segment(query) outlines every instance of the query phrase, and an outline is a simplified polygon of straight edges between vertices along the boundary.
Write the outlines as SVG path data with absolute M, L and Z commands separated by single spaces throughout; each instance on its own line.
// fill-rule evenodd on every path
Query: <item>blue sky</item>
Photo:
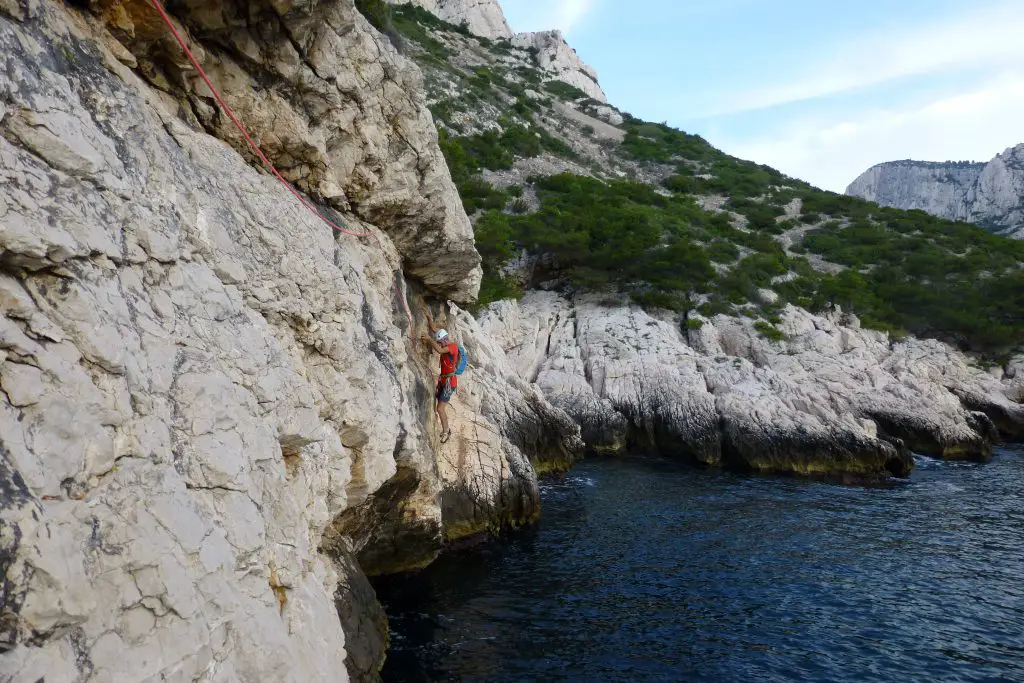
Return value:
M 595 68 L 611 103 L 641 118 L 670 124 L 700 135 L 731 154 L 764 163 L 828 189 L 840 191 L 860 173 L 877 162 L 909 158 L 938 161 L 970 159 L 986 161 L 1009 146 L 1024 142 L 1024 0 L 561 0 L 500 0 L 513 31 L 561 28 L 581 57 Z

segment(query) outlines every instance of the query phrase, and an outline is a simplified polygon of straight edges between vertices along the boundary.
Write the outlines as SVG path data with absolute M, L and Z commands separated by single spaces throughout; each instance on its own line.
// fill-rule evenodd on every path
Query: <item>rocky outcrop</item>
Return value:
M 508 360 L 501 346 L 486 334 L 469 314 L 453 306 L 443 324 L 462 344 L 472 365 L 460 381 L 457 402 L 453 404 L 452 426 L 456 438 L 438 450 L 438 468 L 442 483 L 442 511 L 446 519 L 461 521 L 444 525 L 447 540 L 456 540 L 482 531 L 517 525 L 536 517 L 539 511 L 539 493 L 530 472 L 566 471 L 584 450 L 579 428 L 565 412 L 552 409 L 538 387 L 523 379 Z
M 401 251 L 406 270 L 439 293 L 461 302 L 474 299 L 480 275 L 479 257 L 472 248 L 472 231 L 437 145 L 430 115 L 423 103 L 422 77 L 418 69 L 368 27 L 350 0 L 246 3 L 185 3 L 182 29 L 199 47 L 196 55 L 227 101 L 284 175 L 312 196 L 381 227 Z M 185 118 L 227 142 L 248 159 L 256 160 L 232 122 L 220 111 L 205 84 L 193 70 L 154 10 L 145 2 L 97 0 L 91 4 L 109 30 L 104 36 L 107 47 L 134 66 L 156 88 L 157 96 L 173 98 L 171 106 L 182 106 Z
M 598 83 L 598 77 L 596 71 L 582 61 L 576 52 L 566 41 L 560 30 L 516 34 L 511 41 L 515 47 L 531 51 L 538 66 L 553 79 L 567 83 L 577 88 L 598 102 L 607 103 L 607 97 Z
M 443 20 L 455 25 L 465 25 L 472 34 L 490 39 L 507 39 L 513 36 L 498 0 L 387 0 L 392 5 L 410 4 L 423 8 Z
M 1024 144 L 1006 150 L 986 164 L 968 197 L 971 212 L 968 220 L 1011 237 L 1024 239 Z
M 1024 144 L 1008 149 L 988 163 L 954 162 L 943 163 L 908 161 L 889 162 L 874 166 L 859 177 L 847 189 L 845 193 L 887 206 L 904 209 L 919 209 L 943 218 L 976 223 L 981 226 L 1011 237 L 1024 238 Z
M 176 18 L 218 86 L 276 163 L 304 190 L 341 211 L 330 216 L 368 239 L 336 234 L 267 174 L 261 173 L 144 2 L 96 2 L 89 5 L 13 0 L 0 3 L 0 330 L 0 655 L 3 681 L 165 680 L 318 681 L 372 678 L 383 645 L 361 573 L 419 566 L 434 557 L 445 538 L 536 517 L 534 462 L 571 460 L 580 438 L 566 416 L 506 370 L 500 347 L 482 350 L 456 406 L 461 427 L 447 448 L 473 457 L 446 465 L 430 409 L 436 361 L 415 341 L 426 299 L 469 299 L 478 287 L 479 257 L 435 140 L 415 71 L 370 29 L 348 1 L 258 3 L 234 4 L 185 2 Z M 459 315 L 460 331 L 474 349 L 473 323 Z M 474 381 L 503 397 L 474 396 Z
M 569 300 L 553 293 L 531 292 L 522 301 L 493 304 L 480 323 L 490 335 L 505 342 L 506 351 L 523 375 L 534 379 L 553 403 L 580 421 L 587 445 L 613 450 L 631 446 L 679 454 L 702 463 L 733 465 L 757 470 L 868 476 L 906 473 L 913 464 L 905 448 L 943 458 L 987 459 L 999 424 L 1005 436 L 1017 436 L 1024 425 L 1024 413 L 1010 382 L 974 368 L 963 355 L 938 342 L 911 340 L 895 344 L 881 333 L 861 329 L 855 318 L 837 313 L 822 318 L 788 306 L 778 327 L 786 336 L 785 342 L 770 342 L 759 335 L 750 321 L 719 316 L 709 321 L 693 315 L 685 327 L 673 316 L 658 317 L 631 306 L 609 307 L 590 297 Z
M 473 34 L 491 39 L 510 39 L 513 46 L 530 52 L 534 61 L 550 79 L 557 80 L 573 85 L 598 102 L 607 103 L 607 97 L 598 83 L 598 75 L 594 69 L 583 62 L 575 51 L 566 41 L 561 31 L 557 30 L 513 34 L 509 28 L 498 0 L 411 0 L 387 0 L 391 5 L 413 4 L 426 10 L 443 20 L 456 25 L 466 25 Z M 622 121 L 618 113 L 609 109 L 607 115 Z

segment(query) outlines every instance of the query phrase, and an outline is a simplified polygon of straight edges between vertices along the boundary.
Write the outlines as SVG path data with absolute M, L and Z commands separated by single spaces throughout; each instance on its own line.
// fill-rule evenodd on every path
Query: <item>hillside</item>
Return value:
M 447 162 L 475 226 L 477 244 L 485 263 L 482 303 L 538 287 L 623 294 L 648 306 L 712 315 L 720 312 L 757 319 L 766 336 L 777 335 L 778 313 L 787 302 L 818 312 L 837 304 L 856 313 L 867 327 L 947 340 L 971 351 L 1004 354 L 1024 337 L 1024 243 L 998 237 L 971 225 L 948 221 L 920 212 L 885 208 L 857 198 L 825 192 L 767 167 L 728 156 L 700 137 L 632 117 L 590 97 L 544 68 L 539 51 L 517 48 L 515 39 L 488 40 L 415 7 L 404 5 L 375 20 L 424 70 L 428 96 Z
M 927 162 L 908 160 L 882 163 L 872 167 L 852 182 L 845 194 L 876 202 L 884 206 L 906 209 L 920 209 L 942 218 L 971 222 L 991 231 L 1013 238 L 1024 239 L 1024 144 L 1005 150 L 988 163 L 958 162 Z

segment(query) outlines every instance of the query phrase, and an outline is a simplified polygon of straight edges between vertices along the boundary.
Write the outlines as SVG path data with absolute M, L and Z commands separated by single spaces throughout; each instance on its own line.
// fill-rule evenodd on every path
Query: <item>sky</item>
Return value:
M 763 163 L 826 189 L 840 192 L 861 173 L 876 163 L 898 159 L 987 161 L 1012 145 L 1024 142 L 1024 0 L 500 0 L 510 24 L 515 32 L 560 28 L 582 59 L 595 68 L 612 105 L 646 120 L 663 122 L 701 136 L 730 154 Z

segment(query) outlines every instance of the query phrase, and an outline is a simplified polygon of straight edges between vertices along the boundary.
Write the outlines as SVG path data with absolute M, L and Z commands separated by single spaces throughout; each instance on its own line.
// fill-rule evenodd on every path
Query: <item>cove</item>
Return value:
M 705 471 L 660 458 L 588 459 L 563 479 L 543 484 L 543 517 L 537 525 L 486 545 L 447 553 L 422 572 L 377 581 L 375 588 L 391 622 L 391 648 L 382 674 L 385 681 L 876 681 L 1020 681 L 1024 674 L 1024 446 L 999 448 L 991 464 L 949 463 L 920 458 L 910 478 L 872 487 L 854 487 L 794 479 Z

